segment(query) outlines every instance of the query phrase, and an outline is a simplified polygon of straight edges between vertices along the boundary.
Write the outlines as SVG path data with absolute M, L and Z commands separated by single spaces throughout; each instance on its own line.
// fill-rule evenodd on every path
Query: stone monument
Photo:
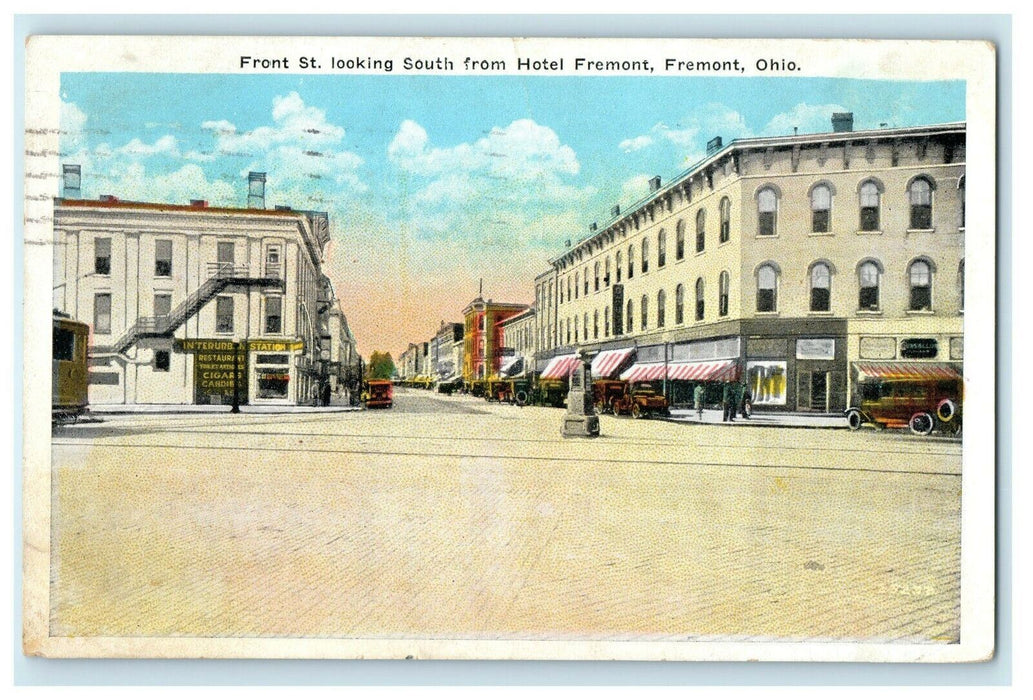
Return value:
M 599 435 L 599 418 L 595 411 L 592 389 L 591 371 L 582 355 L 569 377 L 569 390 L 567 400 L 567 409 L 562 428 L 562 436 L 567 437 L 595 437 Z

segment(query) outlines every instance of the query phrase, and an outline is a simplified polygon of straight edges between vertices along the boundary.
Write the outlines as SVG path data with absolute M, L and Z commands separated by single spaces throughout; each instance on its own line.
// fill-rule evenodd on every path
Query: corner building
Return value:
M 876 363 L 897 363 L 896 372 L 962 363 L 965 209 L 965 127 L 964 123 L 853 132 L 851 114 L 836 114 L 830 133 L 737 140 L 726 146 L 714 138 L 704 159 L 665 187 L 654 177 L 648 196 L 623 211 L 614 206 L 610 219 L 549 262 L 552 269 L 536 277 L 538 372 L 578 348 L 594 353 L 593 368 L 628 379 L 657 381 L 675 403 L 688 403 L 695 383 L 747 380 L 757 409 L 834 412 L 847 407 L 859 373 Z

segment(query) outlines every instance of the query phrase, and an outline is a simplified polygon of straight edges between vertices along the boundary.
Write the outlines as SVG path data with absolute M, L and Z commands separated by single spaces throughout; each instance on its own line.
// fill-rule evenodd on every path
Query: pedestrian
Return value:
M 735 385 L 730 382 L 725 382 L 723 388 L 722 394 L 723 422 L 734 422 L 734 418 L 736 405 L 736 396 Z
M 321 402 L 323 407 L 329 406 L 331 402 L 332 389 L 330 384 L 328 380 L 327 382 L 324 382 L 321 391 Z
M 694 403 L 694 407 L 697 413 L 698 420 L 702 421 L 704 393 L 704 388 L 702 383 L 698 383 L 695 387 L 693 395 Z
M 745 419 L 749 419 L 752 412 L 752 396 L 747 382 L 743 380 L 742 387 L 742 393 L 740 405 L 741 416 Z

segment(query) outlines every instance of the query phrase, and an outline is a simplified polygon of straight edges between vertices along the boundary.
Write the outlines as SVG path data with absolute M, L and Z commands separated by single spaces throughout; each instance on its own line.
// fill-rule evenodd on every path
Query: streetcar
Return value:
M 87 324 L 73 320 L 65 314 L 55 311 L 53 317 L 52 395 L 52 421 L 56 423 L 61 422 L 74 422 L 88 410 L 87 351 L 90 329 Z

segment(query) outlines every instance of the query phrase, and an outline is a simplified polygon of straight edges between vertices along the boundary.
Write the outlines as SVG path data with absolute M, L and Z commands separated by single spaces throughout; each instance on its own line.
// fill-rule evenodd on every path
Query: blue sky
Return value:
M 738 137 L 829 131 L 833 111 L 853 111 L 857 129 L 964 121 L 964 82 L 904 82 L 809 78 L 503 77 L 292 75 L 124 74 L 68 73 L 62 75 L 62 161 L 82 163 L 84 197 L 112 194 L 124 199 L 179 202 L 204 198 L 217 205 L 244 206 L 247 170 L 268 172 L 267 203 L 330 211 L 332 236 L 325 267 L 340 294 L 363 351 L 403 348 L 409 340 L 426 340 L 442 319 L 456 320 L 484 277 L 487 296 L 526 303 L 533 299 L 532 280 L 568 238 L 580 238 L 591 221 L 605 220 L 613 203 L 627 204 L 645 195 L 649 176 L 660 175 L 665 183 L 703 155 L 707 140 L 720 134 L 726 143 Z

